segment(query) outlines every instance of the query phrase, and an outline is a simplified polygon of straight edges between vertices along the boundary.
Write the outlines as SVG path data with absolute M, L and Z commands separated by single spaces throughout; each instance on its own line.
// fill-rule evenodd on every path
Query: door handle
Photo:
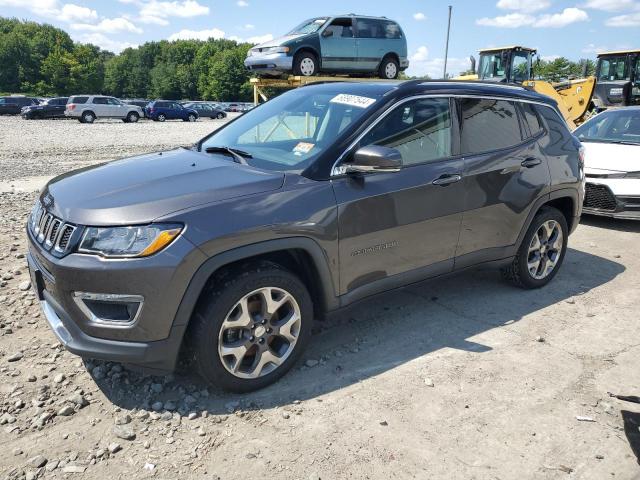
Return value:
M 445 186 L 460 181 L 463 177 L 459 174 L 446 174 L 432 181 L 432 185 Z
M 541 160 L 536 158 L 531 157 L 533 158 L 528 158 L 523 161 L 522 160 L 521 166 L 525 168 L 532 168 L 536 166 L 541 164 Z

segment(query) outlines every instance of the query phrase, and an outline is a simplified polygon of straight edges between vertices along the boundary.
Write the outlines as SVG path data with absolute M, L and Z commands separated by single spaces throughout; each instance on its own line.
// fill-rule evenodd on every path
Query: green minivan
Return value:
M 372 17 L 349 14 L 340 16 L 318 17 L 307 20 L 284 36 L 253 47 L 249 50 L 245 63 L 247 69 L 260 75 L 276 76 L 288 73 L 305 76 L 317 75 L 322 72 L 337 73 L 377 74 L 380 78 L 394 79 L 409 66 L 406 38 L 398 23 L 383 17 Z

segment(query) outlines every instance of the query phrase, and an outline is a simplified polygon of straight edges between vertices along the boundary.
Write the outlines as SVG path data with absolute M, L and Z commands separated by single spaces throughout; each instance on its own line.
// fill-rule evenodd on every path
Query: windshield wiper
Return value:
M 249 153 L 241 150 L 226 146 L 211 146 L 205 148 L 205 153 L 227 153 L 232 156 L 235 162 L 240 164 L 247 165 L 246 159 L 254 157 Z
M 624 145 L 637 145 L 640 143 L 636 142 L 620 140 L 612 140 L 607 143 L 621 144 Z

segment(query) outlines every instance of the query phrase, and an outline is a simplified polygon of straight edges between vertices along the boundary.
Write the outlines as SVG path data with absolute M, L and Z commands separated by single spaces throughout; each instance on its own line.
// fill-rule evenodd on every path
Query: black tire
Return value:
M 253 266 L 248 265 L 235 273 L 229 272 L 215 279 L 205 290 L 191 320 L 189 342 L 195 366 L 202 377 L 211 384 L 233 392 L 244 393 L 265 387 L 282 377 L 294 364 L 300 356 L 309 340 L 312 328 L 313 312 L 312 300 L 305 285 L 292 273 L 275 264 L 268 262 L 263 262 Z M 240 378 L 230 372 L 223 364 L 218 351 L 220 330 L 227 316 L 242 297 L 256 290 L 265 287 L 273 287 L 287 290 L 299 305 L 301 315 L 300 328 L 296 343 L 286 360 L 271 372 L 256 378 Z
M 185 121 L 191 122 L 195 122 L 197 120 L 197 116 L 193 114 L 189 114 L 186 120 Z
M 89 111 L 87 111 L 82 113 L 81 118 L 81 122 L 84 123 L 92 123 L 94 122 L 96 118 L 94 113 Z
M 164 122 L 166 120 L 166 116 L 163 114 L 159 114 L 157 117 L 157 121 Z
M 318 60 L 314 54 L 310 52 L 302 52 L 295 55 L 293 63 L 293 71 L 294 75 L 303 76 L 312 76 L 318 74 Z
M 217 119 L 224 119 L 226 115 L 220 112 L 216 116 Z
M 502 269 L 502 273 L 504 278 L 516 286 L 526 289 L 533 289 L 542 287 L 549 283 L 555 276 L 559 270 L 563 262 L 567 247 L 568 233 L 568 228 L 566 219 L 560 211 L 552 207 L 544 206 L 540 210 L 535 216 L 524 237 L 516 255 L 512 262 L 509 266 Z M 543 278 L 538 279 L 533 276 L 529 270 L 528 266 L 529 254 L 529 248 L 534 237 L 544 224 L 550 220 L 555 221 L 560 227 L 562 234 L 562 247 L 559 253 L 559 257 L 553 269 Z
M 391 56 L 387 56 L 381 61 L 378 71 L 378 76 L 383 79 L 397 79 L 399 72 L 399 63 L 395 58 Z
M 134 123 L 138 122 L 139 118 L 140 118 L 138 114 L 135 112 L 129 112 L 126 118 L 127 123 Z

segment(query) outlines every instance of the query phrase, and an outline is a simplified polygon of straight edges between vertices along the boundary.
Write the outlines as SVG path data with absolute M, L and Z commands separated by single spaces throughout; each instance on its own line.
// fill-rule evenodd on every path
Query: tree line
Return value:
M 82 93 L 101 93 L 123 98 L 201 99 L 223 101 L 248 101 L 253 97 L 248 75 L 243 63 L 250 45 L 225 39 L 160 41 L 148 42 L 136 48 L 127 48 L 117 55 L 93 45 L 74 42 L 66 32 L 51 25 L 0 17 L 0 92 L 33 94 L 41 96 L 66 95 Z M 596 66 L 592 60 L 571 61 L 561 57 L 547 61 L 542 60 L 535 65 L 536 78 L 557 82 L 568 78 L 581 76 L 586 61 L 587 74 L 592 75 Z
M 0 17 L 0 92 L 33 94 L 41 96 L 64 95 L 83 93 L 99 93 L 128 98 L 206 99 L 222 101 L 247 101 L 253 98 L 248 76 L 243 63 L 250 45 L 229 40 L 185 40 L 149 42 L 135 48 L 127 48 L 117 55 L 93 45 L 74 42 L 66 32 L 51 25 Z

